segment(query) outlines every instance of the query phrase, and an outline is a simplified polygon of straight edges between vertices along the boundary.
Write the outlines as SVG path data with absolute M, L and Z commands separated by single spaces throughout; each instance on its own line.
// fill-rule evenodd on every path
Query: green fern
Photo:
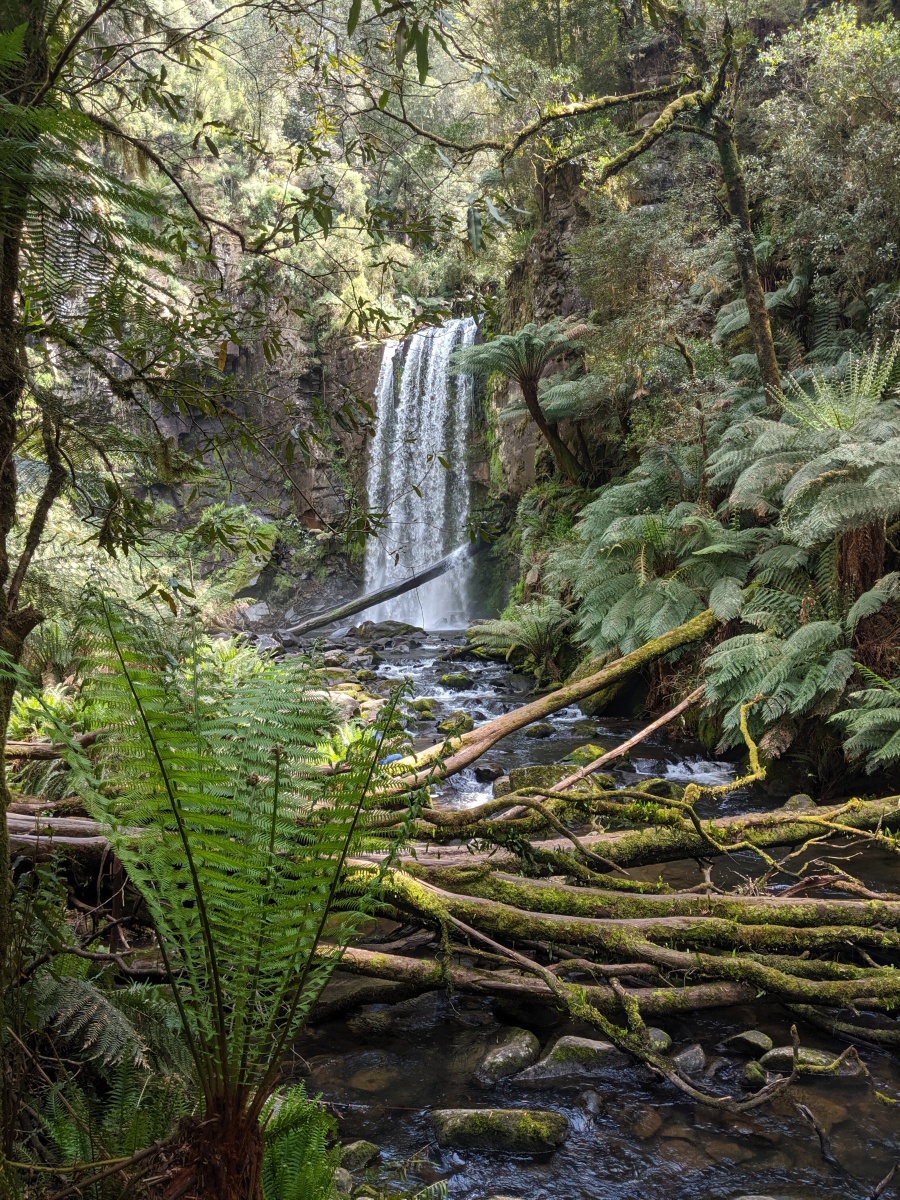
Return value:
M 478 651 L 488 656 L 500 657 L 513 662 L 523 670 L 533 672 L 539 682 L 561 679 L 559 661 L 573 623 L 573 614 L 555 599 L 544 597 L 526 604 L 510 606 L 500 619 L 480 621 L 470 626 L 466 636 Z
M 184 661 L 174 661 L 155 633 L 156 621 L 95 598 L 95 671 L 84 690 L 93 723 L 107 729 L 94 765 L 74 745 L 66 752 L 83 797 L 106 827 L 113 846 L 143 898 L 155 926 L 207 1111 L 235 1110 L 255 1119 L 275 1084 L 283 1056 L 337 962 L 360 914 L 369 908 L 378 875 L 351 892 L 340 893 L 347 856 L 360 845 L 365 832 L 367 799 L 377 768 L 384 727 L 367 730 L 350 748 L 340 771 L 324 775 L 317 770 L 316 744 L 335 719 L 328 705 L 307 697 L 308 673 L 304 664 L 264 661 L 259 669 L 228 680 L 205 668 L 197 637 L 189 638 Z M 319 947 L 330 913 L 341 913 L 329 927 L 329 948 Z
M 328 1200 L 336 1195 L 334 1176 L 340 1161 L 340 1145 L 328 1149 L 329 1142 L 333 1142 L 337 1131 L 336 1122 L 320 1105 L 309 1100 L 302 1082 L 269 1101 L 262 1114 L 264 1145 L 262 1180 L 264 1200 Z

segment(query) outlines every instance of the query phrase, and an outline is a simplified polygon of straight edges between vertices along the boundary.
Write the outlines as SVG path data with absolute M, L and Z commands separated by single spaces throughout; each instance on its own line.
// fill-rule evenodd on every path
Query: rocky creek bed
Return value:
M 515 1197 L 524 1200 L 769 1200 L 811 1200 L 815 1197 L 870 1197 L 900 1156 L 900 1072 L 895 1055 L 857 1041 L 860 1069 L 852 1058 L 834 1075 L 800 1074 L 788 1090 L 753 1111 L 733 1114 L 689 1101 L 652 1071 L 602 1042 L 595 1027 L 571 1019 L 548 1002 L 522 997 L 481 997 L 445 989 L 418 992 L 409 986 L 340 973 L 329 986 L 317 1019 L 298 1046 L 298 1071 L 336 1114 L 345 1145 L 363 1140 L 373 1145 L 350 1159 L 340 1187 L 360 1197 L 394 1179 L 422 1187 L 444 1180 L 451 1200 Z M 479 723 L 523 703 L 531 683 L 500 664 L 445 657 L 455 638 L 384 625 L 325 639 L 325 662 L 378 697 L 406 678 L 419 701 L 413 735 L 421 746 L 433 741 L 441 724 L 467 717 Z M 705 1090 L 745 1095 L 754 1071 L 761 1080 L 792 1069 L 791 1026 L 796 1023 L 806 1063 L 830 1062 L 848 1046 L 780 1005 L 763 1001 L 660 1019 L 652 1035 L 685 1075 Z M 471 768 L 433 789 L 433 804 L 455 810 L 490 800 L 500 779 L 524 765 L 559 763 L 584 743 L 615 746 L 634 730 L 618 723 L 589 721 L 575 708 L 557 713 L 540 728 L 513 733 Z M 710 759 L 699 746 L 658 737 L 637 748 L 614 773 L 625 787 L 652 776 L 678 782 L 725 783 L 735 778 L 735 765 Z M 628 871 L 632 879 L 660 880 L 672 887 L 725 886 L 760 869 L 755 853 L 740 850 L 712 865 L 691 858 Z M 386 942 L 410 955 L 439 956 L 439 935 L 382 918 L 368 928 L 361 943 L 373 953 Z M 718 799 L 706 816 L 779 808 L 787 797 L 755 786 L 753 796 L 738 790 Z M 873 887 L 892 886 L 897 860 L 882 849 L 867 847 L 853 869 Z

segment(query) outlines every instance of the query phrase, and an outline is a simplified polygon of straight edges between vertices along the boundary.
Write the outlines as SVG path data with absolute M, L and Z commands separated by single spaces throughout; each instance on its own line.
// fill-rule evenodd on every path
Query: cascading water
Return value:
M 365 591 L 371 592 L 425 569 L 465 542 L 470 496 L 465 460 L 472 396 L 472 379 L 450 373 L 449 360 L 453 350 L 473 343 L 477 327 L 474 319 L 455 319 L 418 332 L 404 342 L 386 343 L 376 390 L 377 418 L 375 435 L 371 445 L 368 478 L 369 511 L 386 515 L 379 537 L 370 539 L 365 559 Z M 464 626 L 470 614 L 468 600 L 469 564 L 462 563 L 439 578 L 373 609 L 365 615 L 372 620 L 394 619 L 429 628 Z

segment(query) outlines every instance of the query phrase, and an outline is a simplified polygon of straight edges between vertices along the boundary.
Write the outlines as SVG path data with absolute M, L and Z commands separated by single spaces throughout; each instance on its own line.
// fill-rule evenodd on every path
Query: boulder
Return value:
M 528 1085 L 554 1082 L 565 1079 L 583 1079 L 618 1070 L 627 1065 L 629 1061 L 628 1057 L 611 1043 L 569 1035 L 564 1035 L 558 1039 L 541 1060 L 515 1075 L 512 1082 L 519 1085 Z
M 581 718 L 573 723 L 571 730 L 575 736 L 582 736 L 591 737 L 597 732 L 597 727 L 595 722 L 586 718 Z
M 672 1062 L 680 1073 L 684 1075 L 692 1075 L 700 1073 L 706 1065 L 706 1056 L 700 1044 L 695 1043 L 684 1048 L 672 1057 Z
M 347 655 L 338 650 L 328 652 L 324 655 L 323 662 L 326 667 L 331 668 L 342 668 L 347 661 Z
M 552 736 L 554 732 L 554 727 L 548 722 L 544 721 L 534 723 L 528 726 L 524 731 L 524 736 L 534 739 L 541 739 Z
M 438 731 L 452 736 L 456 736 L 471 731 L 476 726 L 473 718 L 463 710 L 455 710 L 436 726 Z
M 565 779 L 572 773 L 571 768 L 563 764 L 549 764 L 547 765 L 531 765 L 511 769 L 509 773 L 510 790 L 515 791 L 525 788 L 531 788 L 548 789 Z
M 243 614 L 245 621 L 253 623 L 263 620 L 271 616 L 270 606 L 264 600 L 250 605 L 244 610 Z
M 370 682 L 376 678 L 376 674 L 374 671 L 367 669 L 362 669 L 356 672 L 356 678 L 361 682 Z
M 340 1167 L 335 1170 L 334 1177 L 334 1187 L 338 1195 L 345 1195 L 349 1196 L 352 1192 L 353 1186 L 353 1180 L 349 1170 L 343 1167 Z
M 672 1038 L 668 1033 L 661 1029 L 654 1027 L 648 1027 L 647 1032 L 651 1049 L 657 1053 L 664 1054 L 668 1052 L 672 1044 Z
M 838 1056 L 829 1053 L 801 1046 L 798 1055 L 798 1069 L 801 1074 L 832 1074 L 828 1069 Z M 789 1046 L 774 1047 L 763 1055 L 759 1062 L 761 1067 L 765 1070 L 789 1074 L 793 1065 L 793 1048 Z M 851 1054 L 841 1062 L 833 1074 L 846 1079 L 853 1078 L 864 1081 L 869 1075 L 867 1068 L 856 1056 Z
M 501 1032 L 499 1044 L 489 1049 L 480 1062 L 475 1074 L 476 1081 L 482 1086 L 491 1086 L 499 1080 L 514 1075 L 535 1062 L 540 1052 L 540 1044 L 534 1034 L 524 1029 L 513 1027 Z
M 564 1142 L 568 1132 L 568 1120 L 564 1115 L 551 1111 L 528 1109 L 444 1109 L 432 1111 L 431 1118 L 438 1143 L 442 1148 L 516 1152 L 536 1154 L 553 1152 Z
M 380 1154 L 380 1146 L 365 1140 L 357 1140 L 343 1147 L 341 1153 L 341 1166 L 349 1171 L 357 1171 L 362 1170 L 369 1166 Z
M 579 766 L 584 766 L 594 761 L 608 751 L 609 747 L 604 746 L 596 743 L 591 742 L 578 747 L 566 756 L 566 761 L 571 762 Z
M 755 1056 L 764 1054 L 773 1048 L 772 1039 L 766 1034 L 758 1030 L 745 1030 L 724 1039 L 724 1046 L 749 1053 Z
M 474 682 L 472 676 L 468 673 L 464 671 L 458 671 L 445 674 L 440 676 L 439 681 L 440 685 L 450 690 L 468 690 L 472 688 Z
M 410 702 L 409 707 L 415 711 L 430 715 L 435 703 L 433 699 L 425 697 L 419 697 Z
M 498 779 L 503 776 L 503 768 L 496 764 L 490 763 L 484 763 L 474 768 L 474 773 L 475 777 L 478 782 L 491 782 Z
M 494 798 L 500 798 L 508 794 L 512 791 L 512 786 L 508 775 L 502 775 L 494 781 L 492 790 Z
M 307 697 L 314 700 L 323 701 L 332 705 L 337 712 L 338 718 L 341 722 L 347 722 L 359 714 L 361 710 L 361 705 L 357 699 L 341 691 L 331 690 L 313 690 L 307 693 Z
M 801 811 L 807 809 L 813 809 L 817 807 L 815 801 L 807 794 L 800 793 L 792 796 L 786 801 L 782 808 L 789 811 Z
M 751 1060 L 745 1066 L 742 1075 L 742 1085 L 749 1090 L 758 1091 L 767 1083 L 769 1078 L 768 1074 L 756 1060 Z
M 663 1120 L 658 1111 L 649 1105 L 644 1105 L 637 1109 L 630 1127 L 631 1134 L 642 1140 L 646 1140 L 656 1134 L 662 1126 Z

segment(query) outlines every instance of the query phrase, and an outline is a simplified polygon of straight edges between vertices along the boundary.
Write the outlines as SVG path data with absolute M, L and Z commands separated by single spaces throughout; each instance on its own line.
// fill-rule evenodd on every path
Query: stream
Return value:
M 354 1195 L 365 1196 L 365 1178 L 414 1190 L 444 1180 L 451 1200 L 488 1200 L 492 1197 L 545 1200 L 808 1200 L 820 1197 L 868 1197 L 900 1158 L 900 1108 L 876 1097 L 900 1095 L 900 1070 L 894 1057 L 876 1048 L 858 1046 L 872 1079 L 805 1077 L 773 1101 L 738 1117 L 693 1104 L 642 1066 L 626 1065 L 574 1081 L 570 1086 L 525 1086 L 506 1079 L 486 1091 L 473 1078 L 479 1059 L 510 1025 L 533 1031 L 544 1050 L 564 1033 L 597 1039 L 597 1030 L 562 1019 L 548 1006 L 519 1000 L 499 1000 L 436 991 L 396 1004 L 370 1005 L 311 1026 L 297 1048 L 310 1093 L 319 1094 L 338 1119 L 342 1143 L 368 1138 L 382 1150 L 371 1174 L 354 1178 Z M 434 720 L 422 720 L 413 732 L 418 747 L 434 741 L 437 721 L 462 708 L 479 723 L 523 703 L 532 681 L 495 662 L 438 660 L 454 641 L 453 631 L 408 633 L 379 641 L 358 641 L 344 632 L 323 645 L 347 654 L 348 667 L 375 671 L 366 688 L 379 695 L 408 678 L 414 696 L 434 699 Z M 541 1108 L 565 1114 L 570 1128 L 563 1147 L 548 1157 L 442 1149 L 436 1144 L 429 1114 L 433 1108 Z M 794 1016 L 778 1004 L 759 1004 L 658 1021 L 673 1042 L 672 1053 L 698 1043 L 705 1057 L 695 1082 L 717 1093 L 742 1093 L 741 1074 L 749 1056 L 721 1043 L 742 1030 L 762 1030 L 778 1046 L 788 1045 Z M 611 748 L 636 731 L 622 723 L 586 720 L 577 708 L 550 717 L 551 734 L 535 739 L 522 730 L 499 743 L 476 767 L 493 766 L 505 774 L 511 767 L 559 761 L 589 741 Z M 698 745 L 667 740 L 663 732 L 634 750 L 632 759 L 614 772 L 623 783 L 658 776 L 677 782 L 723 783 L 735 778 L 735 764 L 711 759 Z M 490 799 L 493 787 L 469 769 L 434 792 L 433 803 L 456 808 Z M 629 871 L 631 876 L 687 889 L 703 880 L 700 864 L 691 860 Z M 716 802 L 718 815 L 782 805 L 786 796 L 738 791 Z M 870 886 L 892 886 L 896 860 L 869 851 L 853 865 Z M 726 887 L 760 869 L 757 856 L 743 853 L 713 867 L 712 881 Z M 799 1021 L 801 1044 L 837 1055 L 847 1044 Z M 398 923 L 378 919 L 360 942 L 370 948 L 399 935 Z M 798 1102 L 811 1109 L 828 1138 L 837 1167 L 824 1160 L 816 1132 L 797 1110 Z M 438 682 L 442 673 L 466 672 L 469 686 L 449 688 Z M 346 974 L 328 987 L 353 986 Z M 883 1195 L 899 1194 L 892 1183 Z

